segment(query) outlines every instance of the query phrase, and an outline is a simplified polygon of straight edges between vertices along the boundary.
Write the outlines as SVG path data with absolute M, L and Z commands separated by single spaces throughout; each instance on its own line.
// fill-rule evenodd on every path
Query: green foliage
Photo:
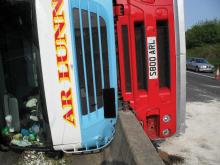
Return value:
M 203 57 L 209 60 L 211 63 L 216 64 L 220 64 L 220 21 L 218 20 L 211 20 L 213 21 L 208 21 L 200 23 L 194 26 L 186 32 L 186 42 L 187 52 L 187 56 L 194 57 Z
M 212 20 L 214 21 L 209 21 L 203 22 L 192 27 L 191 29 L 187 30 L 186 35 L 186 43 L 187 49 L 189 49 L 195 47 L 203 46 L 205 44 L 213 44 L 220 43 L 220 21 L 216 20 Z

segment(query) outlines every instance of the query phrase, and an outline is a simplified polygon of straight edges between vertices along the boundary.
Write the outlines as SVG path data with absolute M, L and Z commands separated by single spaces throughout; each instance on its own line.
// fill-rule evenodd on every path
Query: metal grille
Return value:
M 161 89 L 163 87 L 171 88 L 170 87 L 170 52 L 169 41 L 169 37 L 168 22 L 166 21 L 157 21 L 157 31 L 158 49 L 158 53 L 159 71 L 159 79 Z
M 144 22 L 136 22 L 134 26 L 135 32 L 135 39 L 136 55 L 137 71 L 138 85 L 138 89 L 147 89 L 148 84 L 147 79 L 147 73 L 146 56 L 146 46 L 145 31 L 145 27 Z
M 107 33 L 106 24 L 103 18 L 99 16 L 95 13 L 89 11 L 81 9 L 75 8 L 73 9 L 74 21 L 74 26 L 76 47 L 78 74 L 79 83 L 80 91 L 80 95 L 82 114 L 85 115 L 92 112 L 96 111 L 103 106 L 103 89 L 106 89 L 110 88 L 109 71 L 108 47 L 107 38 Z
M 123 25 L 122 28 L 122 38 L 123 42 L 124 58 L 124 63 L 125 77 L 126 83 L 125 81 L 126 85 L 126 90 L 127 92 L 131 92 L 131 79 L 130 74 L 131 76 L 130 67 L 129 51 L 129 45 L 128 41 L 129 43 L 128 33 L 128 29 L 127 25 Z

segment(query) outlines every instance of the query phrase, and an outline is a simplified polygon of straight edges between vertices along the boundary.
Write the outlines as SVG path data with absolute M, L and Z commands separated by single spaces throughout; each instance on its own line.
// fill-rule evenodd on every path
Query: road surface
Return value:
M 220 81 L 214 79 L 214 74 L 206 73 L 198 73 L 190 71 L 187 71 L 187 76 L 186 80 L 187 84 L 187 102 L 207 102 L 207 103 L 213 100 L 220 101 Z

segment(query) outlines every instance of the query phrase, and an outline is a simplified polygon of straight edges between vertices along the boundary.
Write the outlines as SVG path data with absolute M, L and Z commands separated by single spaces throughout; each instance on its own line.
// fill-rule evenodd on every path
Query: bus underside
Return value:
M 1 144 L 8 146 L 22 148 L 26 147 L 35 148 L 42 148 L 51 146 L 51 142 L 50 133 L 44 96 L 41 73 L 38 42 L 34 6 L 33 1 L 1 1 L 0 4 L 0 112 Z

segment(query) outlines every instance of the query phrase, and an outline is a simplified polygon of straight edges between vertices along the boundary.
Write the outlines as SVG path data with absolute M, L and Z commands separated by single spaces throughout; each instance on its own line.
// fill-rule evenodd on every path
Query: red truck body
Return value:
M 117 49 L 119 69 L 119 79 L 122 98 L 124 102 L 128 102 L 130 107 L 135 113 L 138 120 L 139 120 L 150 139 L 154 140 L 166 138 L 172 136 L 176 131 L 176 57 L 175 38 L 174 15 L 174 11 L 173 0 L 116 0 L 114 6 L 115 22 L 115 26 L 117 37 Z

